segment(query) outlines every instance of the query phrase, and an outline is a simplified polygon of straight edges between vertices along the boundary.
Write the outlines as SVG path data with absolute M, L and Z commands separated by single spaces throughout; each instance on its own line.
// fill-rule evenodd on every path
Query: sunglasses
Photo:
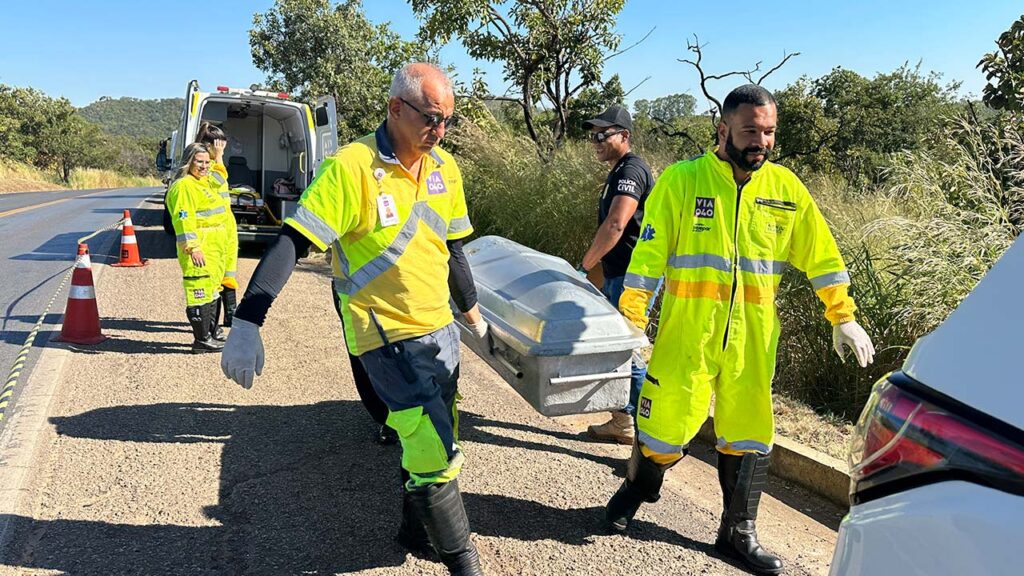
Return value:
M 599 143 L 606 141 L 609 138 L 613 136 L 621 133 L 626 130 L 616 130 L 612 131 L 594 132 L 590 133 L 590 139 L 592 142 Z
M 457 118 L 453 115 L 446 117 L 444 117 L 439 114 L 431 114 L 425 113 L 415 106 L 403 98 L 399 98 L 402 102 L 421 115 L 425 122 L 431 129 L 435 129 L 443 125 L 446 129 L 451 127 L 457 123 Z

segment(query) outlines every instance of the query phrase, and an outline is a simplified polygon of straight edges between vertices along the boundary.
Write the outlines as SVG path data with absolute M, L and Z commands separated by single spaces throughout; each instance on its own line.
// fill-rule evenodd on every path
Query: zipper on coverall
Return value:
M 741 206 L 741 194 L 744 184 L 737 184 L 736 195 L 736 207 L 734 221 L 734 227 L 732 265 L 733 276 L 730 299 L 729 310 L 727 317 L 722 349 L 725 350 L 727 344 L 732 314 L 735 302 L 735 297 L 738 284 L 738 231 L 739 217 Z

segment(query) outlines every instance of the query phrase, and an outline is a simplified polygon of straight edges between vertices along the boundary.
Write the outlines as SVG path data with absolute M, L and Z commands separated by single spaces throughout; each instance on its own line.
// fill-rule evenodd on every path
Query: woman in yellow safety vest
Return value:
M 230 187 L 228 183 L 228 175 L 223 156 L 227 141 L 227 136 L 221 128 L 208 122 L 202 122 L 195 141 L 206 145 L 211 154 L 210 182 L 225 204 L 224 223 L 227 234 L 227 242 L 225 246 L 225 272 L 221 284 L 221 297 L 218 301 L 215 320 L 220 317 L 220 309 L 223 308 L 223 326 L 230 329 L 237 300 L 236 291 L 238 287 L 236 275 L 238 251 L 237 223 L 231 209 Z M 225 339 L 220 329 L 215 326 L 212 336 L 220 341 Z
M 223 348 L 223 342 L 214 339 L 212 335 L 216 324 L 216 310 L 220 286 L 224 275 L 227 238 L 223 215 L 226 211 L 223 201 L 210 182 L 210 152 L 204 144 L 192 143 L 183 152 L 183 162 L 173 178 L 165 198 L 176 236 L 178 260 L 182 270 L 186 302 L 186 313 L 195 338 L 192 347 L 192 353 L 217 352 Z

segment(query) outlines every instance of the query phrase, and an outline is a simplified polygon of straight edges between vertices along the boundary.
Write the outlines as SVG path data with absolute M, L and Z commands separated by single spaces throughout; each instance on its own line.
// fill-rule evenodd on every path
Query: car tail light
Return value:
M 966 407 L 953 412 L 896 384 L 905 381 L 924 388 L 901 373 L 895 373 L 877 382 L 853 433 L 850 452 L 851 482 L 851 500 L 856 504 L 915 486 L 944 480 L 961 479 L 1024 495 L 1024 446 L 978 422 L 989 417 L 972 418 L 962 415 L 972 411 Z

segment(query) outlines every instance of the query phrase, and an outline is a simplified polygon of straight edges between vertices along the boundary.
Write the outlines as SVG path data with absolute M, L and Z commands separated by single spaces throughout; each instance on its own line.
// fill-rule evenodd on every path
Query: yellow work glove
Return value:
M 649 304 L 654 295 L 652 292 L 636 288 L 626 287 L 619 299 L 619 311 L 633 324 L 642 331 L 646 330 L 649 320 L 646 314 Z

